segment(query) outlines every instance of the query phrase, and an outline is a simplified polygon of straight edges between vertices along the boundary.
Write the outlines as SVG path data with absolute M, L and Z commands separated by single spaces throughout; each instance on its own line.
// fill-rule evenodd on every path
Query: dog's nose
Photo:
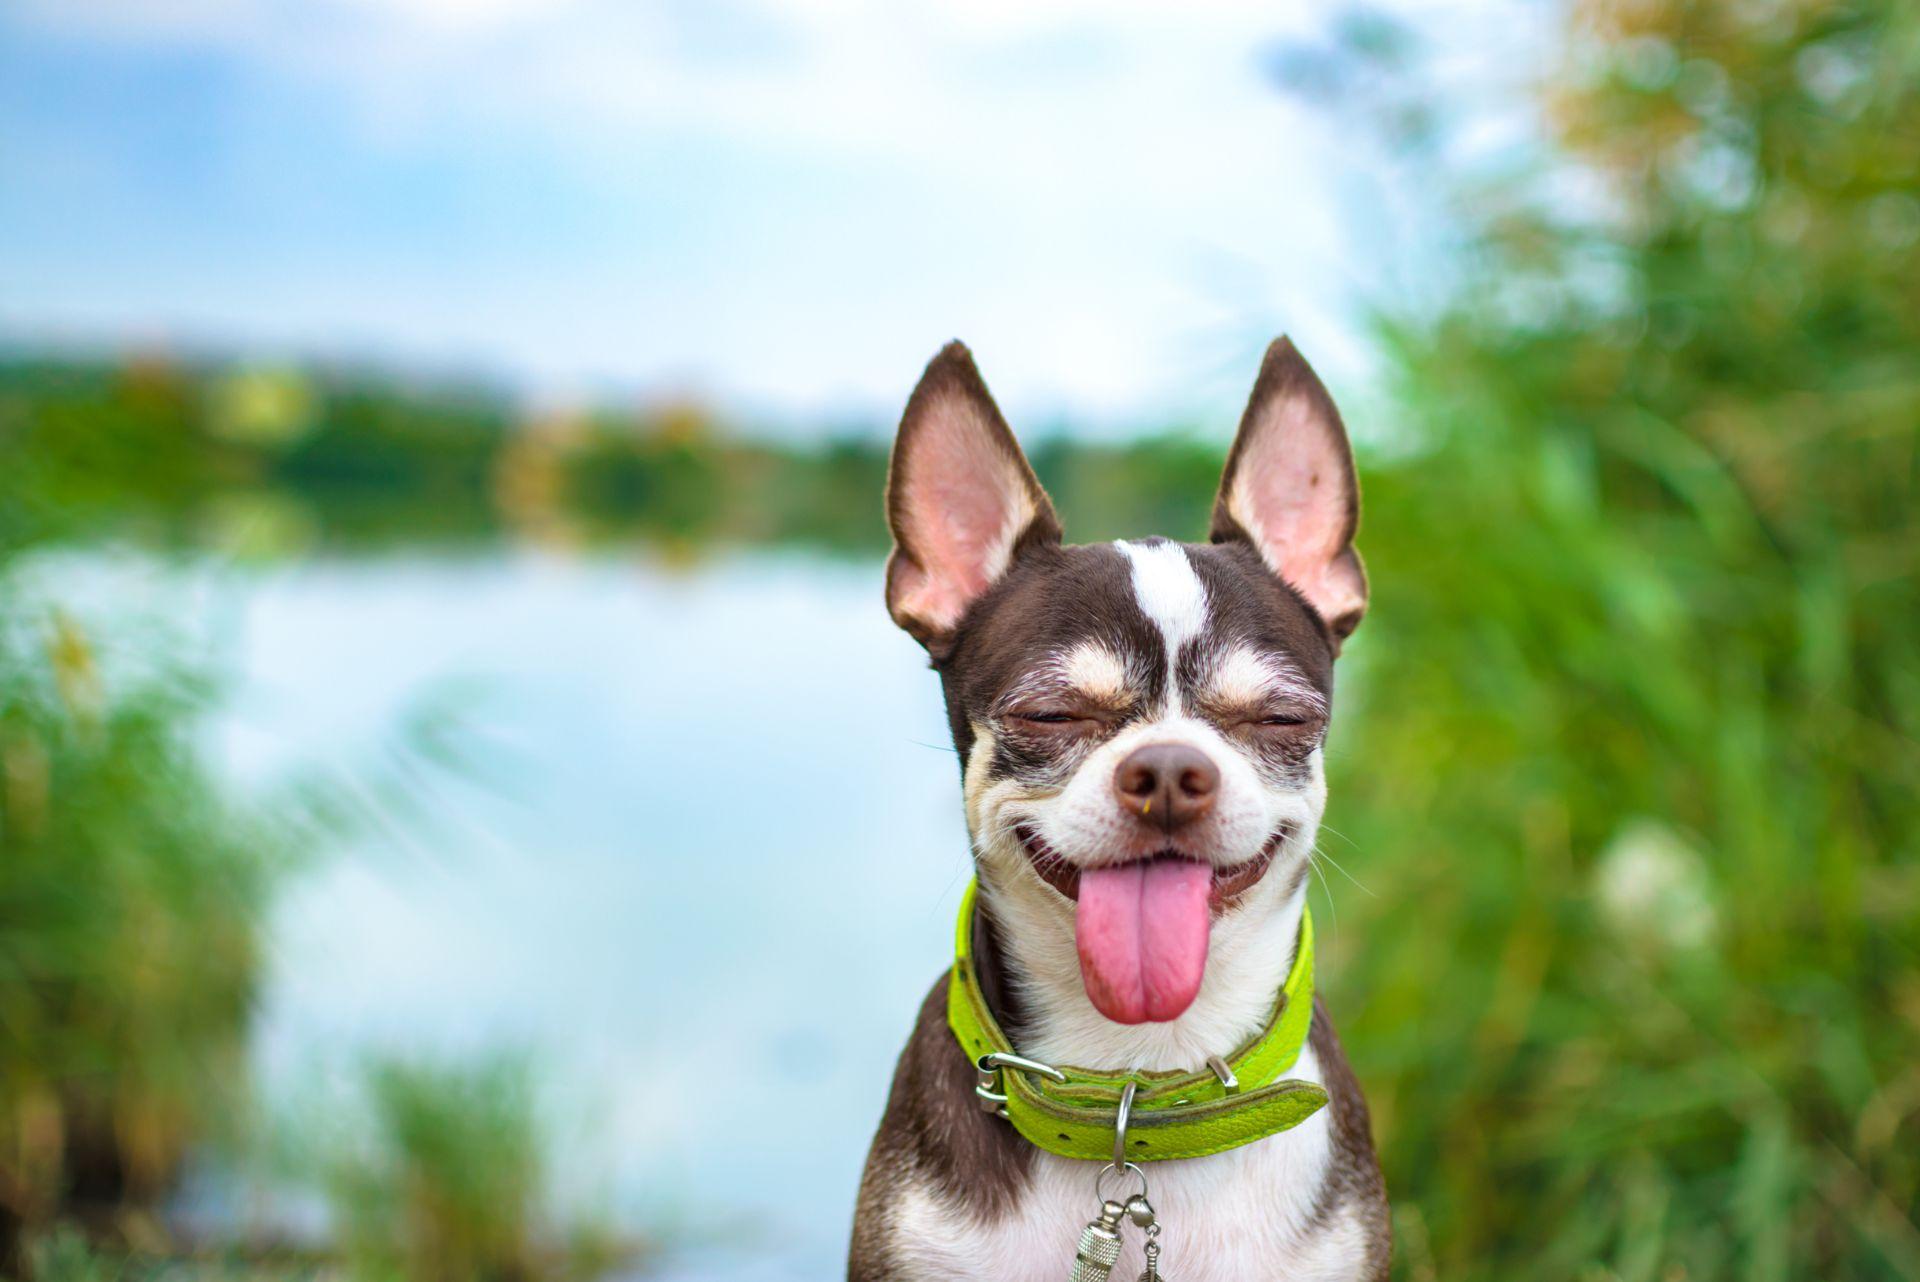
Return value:
M 1122 807 L 1170 832 L 1204 816 L 1212 805 L 1220 783 L 1219 769 L 1203 751 L 1187 744 L 1157 743 L 1136 748 L 1117 767 L 1112 784 Z

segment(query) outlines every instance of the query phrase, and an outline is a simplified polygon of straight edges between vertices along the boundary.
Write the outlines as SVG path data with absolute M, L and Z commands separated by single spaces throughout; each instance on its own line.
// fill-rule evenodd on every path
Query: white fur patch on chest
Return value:
M 1161 1224 L 1162 1272 L 1183 1282 L 1243 1282 L 1250 1278 L 1287 1278 L 1291 1282 L 1347 1282 L 1363 1274 L 1367 1241 L 1357 1217 L 1338 1213 L 1317 1224 L 1312 1220 L 1330 1160 L 1326 1109 L 1290 1131 L 1228 1152 L 1194 1159 L 1146 1164 L 1149 1195 Z M 920 1185 L 902 1190 L 891 1217 L 889 1257 L 902 1279 L 991 1278 L 1008 1282 L 1055 1282 L 1068 1274 L 1082 1229 L 1098 1212 L 1093 1180 L 1100 1164 L 1037 1153 L 1027 1189 L 1009 1213 L 984 1225 Z M 1144 1266 L 1143 1234 L 1129 1225 L 1114 1279 L 1136 1278 Z M 1319 1082 L 1319 1067 L 1309 1047 L 1290 1076 Z

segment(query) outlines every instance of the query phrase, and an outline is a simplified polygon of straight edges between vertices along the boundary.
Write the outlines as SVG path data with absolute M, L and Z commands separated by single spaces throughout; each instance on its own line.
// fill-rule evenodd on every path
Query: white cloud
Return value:
M 502 144 L 559 159 L 610 209 L 633 208 L 633 240 L 579 279 L 542 280 L 523 307 L 493 306 L 435 319 L 348 301 L 331 326 L 402 344 L 441 323 L 463 343 L 546 377 L 601 373 L 642 381 L 676 373 L 780 406 L 890 400 L 929 344 L 959 331 L 999 356 L 989 375 L 1015 402 L 1108 414 L 1178 405 L 1263 325 L 1288 324 L 1350 364 L 1357 347 L 1342 315 L 1366 257 L 1345 241 L 1336 178 L 1354 160 L 1329 147 L 1311 114 L 1264 83 L 1256 58 L 1266 41 L 1311 29 L 1320 8 L 1225 1 L 1171 6 L 1135 0 L 950 0 L 913 7 L 873 0 L 687 0 L 676 5 L 584 0 L 25 0 L 28 22 L 97 40 L 208 51 L 329 96 L 374 150 L 391 155 Z M 672 143 L 694 156 L 762 158 L 770 178 L 752 194 L 766 209 L 709 211 L 756 242 L 661 252 L 657 192 L 637 191 L 636 160 Z M 808 213 L 794 171 L 840 184 L 849 206 L 837 222 Z M 574 318 L 564 337 L 525 318 L 544 310 Z M 1226 263 L 1232 284 L 1220 291 L 1205 268 Z M 643 261 L 659 276 L 630 279 Z

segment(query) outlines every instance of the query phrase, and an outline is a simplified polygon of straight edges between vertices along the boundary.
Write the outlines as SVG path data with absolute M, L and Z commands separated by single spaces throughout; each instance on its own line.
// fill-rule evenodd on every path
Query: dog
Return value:
M 1207 545 L 1153 539 L 1068 547 L 1059 520 L 964 346 L 953 342 L 931 361 L 904 411 L 888 474 L 886 603 L 894 621 L 924 646 L 940 678 L 959 764 L 977 878 L 954 972 L 934 985 L 902 1055 L 861 1182 L 849 1257 L 849 1282 L 972 1277 L 1058 1282 L 1090 1241 L 1121 1240 L 1115 1276 L 1137 1274 L 1148 1237 L 1102 1202 L 1144 1184 L 1168 1275 L 1190 1282 L 1275 1278 L 1317 1282 L 1386 1278 L 1390 1248 L 1388 1206 L 1364 1099 L 1323 1005 L 1297 993 L 1295 1053 L 1270 1097 L 1317 1111 L 1273 1134 L 1187 1156 L 1102 1168 L 1108 1129 L 1129 1160 L 1148 1144 L 1150 1112 L 1128 1110 L 1137 1083 L 1176 1082 L 1182 1108 L 1241 1109 L 1229 1057 L 1285 1024 L 1302 960 L 1311 975 L 1306 879 L 1326 793 L 1322 746 L 1331 710 L 1333 661 L 1367 607 L 1367 578 L 1355 546 L 1358 486 L 1346 429 L 1324 385 L 1285 337 L 1269 347 L 1225 466 Z M 1057 1115 L 1094 1118 L 1073 1136 L 1036 1102 L 1062 1066 L 1086 1066 L 1127 1102 Z M 997 1023 L 1011 1055 L 983 1061 L 958 1039 L 972 993 L 980 1028 Z

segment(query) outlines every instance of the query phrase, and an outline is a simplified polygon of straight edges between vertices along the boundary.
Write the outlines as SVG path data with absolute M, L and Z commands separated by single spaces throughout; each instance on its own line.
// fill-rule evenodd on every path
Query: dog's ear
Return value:
M 886 577 L 887 606 L 894 620 L 940 659 L 969 606 L 1001 578 L 1026 548 L 1061 540 L 1061 528 L 1052 506 L 993 401 L 964 344 L 951 342 L 932 360 L 907 404 L 893 451 L 888 480 L 887 511 L 894 542 Z
M 1269 347 L 1226 465 L 1213 513 L 1212 542 L 1245 540 L 1258 550 L 1266 565 L 1316 610 L 1331 631 L 1336 649 L 1358 624 L 1367 606 L 1367 582 L 1361 559 L 1352 545 L 1358 522 L 1359 497 L 1351 449 L 1341 418 L 1325 387 L 1288 338 L 1281 337 Z

